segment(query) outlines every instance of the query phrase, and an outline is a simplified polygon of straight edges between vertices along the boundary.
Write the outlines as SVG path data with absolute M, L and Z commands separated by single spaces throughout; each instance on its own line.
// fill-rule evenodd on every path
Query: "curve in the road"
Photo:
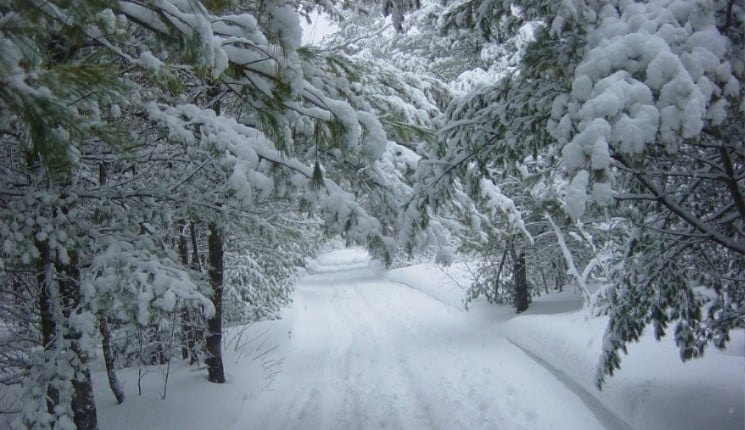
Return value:
M 336 254 L 316 267 L 324 276 L 312 276 L 298 284 L 290 315 L 294 315 L 291 329 L 281 350 L 285 353 L 283 370 L 268 391 L 244 412 L 244 417 L 252 417 L 257 429 L 408 429 L 599 430 L 629 430 L 611 422 L 547 367 L 529 358 L 492 328 L 474 327 L 471 315 L 457 310 L 420 291 L 380 279 L 370 279 L 370 269 L 361 266 L 357 279 L 350 271 L 350 261 L 344 261 L 344 254 Z M 334 263 L 344 272 L 334 277 Z
M 574 393 L 587 407 L 595 416 L 596 418 L 604 424 L 607 430 L 634 430 L 629 424 L 618 416 L 595 397 L 562 371 L 553 366 L 548 362 L 544 360 L 527 350 L 523 348 L 508 337 L 508 341 L 514 346 L 522 351 L 531 359 L 554 375 L 556 379 Z

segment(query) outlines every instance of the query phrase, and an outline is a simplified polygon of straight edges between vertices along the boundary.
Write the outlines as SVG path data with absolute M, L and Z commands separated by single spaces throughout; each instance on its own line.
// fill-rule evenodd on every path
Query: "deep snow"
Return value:
M 128 396 L 124 404 L 115 405 L 100 367 L 94 374 L 101 429 L 350 429 L 361 428 L 442 429 L 677 429 L 691 423 L 705 423 L 708 429 L 743 429 L 743 374 L 742 333 L 738 333 L 731 350 L 708 354 L 704 360 L 682 366 L 666 347 L 639 345 L 624 362 L 624 368 L 601 394 L 589 385 L 597 358 L 598 336 L 602 336 L 602 320 L 587 320 L 575 310 L 581 300 L 574 293 L 539 298 L 529 313 L 516 317 L 509 308 L 476 303 L 468 313 L 463 310 L 461 287 L 467 287 L 468 273 L 461 264 L 444 270 L 434 265 L 420 265 L 384 272 L 360 249 L 331 252 L 309 263 L 297 287 L 293 304 L 283 311 L 281 320 L 265 321 L 232 330 L 226 338 L 225 363 L 229 383 L 222 385 L 208 384 L 204 369 L 191 369 L 176 359 L 172 367 L 166 400 L 160 400 L 163 385 L 162 368 L 150 368 L 144 380 L 142 397 L 137 395 L 137 369 L 118 372 Z

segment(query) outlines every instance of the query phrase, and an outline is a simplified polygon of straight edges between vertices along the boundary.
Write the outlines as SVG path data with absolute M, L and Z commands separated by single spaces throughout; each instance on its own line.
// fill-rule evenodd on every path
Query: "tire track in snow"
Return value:
M 432 400 L 424 388 L 428 385 L 422 383 L 421 379 L 417 378 L 410 363 L 410 357 L 404 353 L 403 345 L 399 345 L 395 349 L 388 333 L 394 332 L 403 328 L 413 336 L 417 335 L 418 331 L 412 322 L 401 317 L 401 313 L 393 312 L 390 305 L 400 303 L 395 301 L 388 306 L 382 306 L 376 301 L 370 299 L 370 288 L 358 288 L 359 297 L 369 311 L 366 315 L 367 319 L 377 322 L 377 337 L 384 336 L 387 343 L 386 356 L 394 358 L 391 362 L 395 363 L 399 379 L 406 382 L 406 388 L 411 395 L 405 397 L 410 401 L 416 401 L 414 418 L 427 424 L 416 428 L 447 429 L 451 426 L 445 425 L 439 420 L 434 420 L 434 413 L 441 405 L 433 405 Z M 387 282 L 382 282 L 375 286 L 371 285 L 368 287 L 373 288 L 391 284 Z M 396 320 L 398 324 L 390 324 Z M 410 425 L 403 428 L 412 428 Z
M 325 318 L 323 313 L 308 312 L 308 305 L 323 304 L 329 305 L 326 301 L 332 302 L 333 297 L 324 297 L 321 291 L 308 289 L 304 295 L 296 296 L 294 306 L 298 309 L 286 338 L 287 343 L 283 349 L 286 355 L 282 371 L 276 379 L 272 390 L 264 392 L 259 399 L 259 404 L 252 407 L 256 429 L 288 430 L 301 429 L 326 429 L 325 405 L 328 401 L 324 392 L 326 383 L 333 374 L 333 364 L 329 363 L 334 344 L 319 336 L 318 326 L 325 324 L 330 328 L 333 324 Z
M 470 428 L 476 423 L 486 428 L 515 428 L 515 418 L 526 421 L 524 425 L 529 428 L 529 422 L 535 418 L 533 412 L 515 398 L 518 394 L 518 387 L 511 385 L 509 377 L 495 373 L 489 368 L 471 369 L 466 366 L 461 370 L 460 378 L 442 377 L 442 380 L 455 389 L 456 385 L 469 386 L 465 399 L 449 397 L 437 399 L 430 391 L 418 390 L 423 398 L 428 398 L 430 403 L 436 404 L 445 402 L 450 403 L 461 409 L 471 411 L 464 416 L 471 419 L 462 422 L 463 417 L 442 416 L 439 422 L 450 422 L 450 426 L 441 426 L 441 428 Z M 394 329 L 405 329 L 413 334 L 423 335 L 453 346 L 459 346 L 458 342 L 452 342 L 455 338 L 473 346 L 474 335 L 469 327 L 463 325 L 466 320 L 457 317 L 458 313 L 451 315 L 444 312 L 453 309 L 451 305 L 419 290 L 410 288 L 407 284 L 398 282 L 386 282 L 386 284 L 404 287 L 409 296 L 422 296 L 428 299 L 432 308 L 442 308 L 442 318 L 449 319 L 442 326 L 432 327 L 422 326 L 421 321 L 413 321 L 402 318 L 402 315 L 415 316 L 407 307 L 377 306 L 378 317 Z M 569 390 L 608 430 L 632 430 L 620 420 L 621 425 L 613 421 L 616 416 L 606 414 L 594 404 L 589 404 L 589 400 L 580 395 L 553 372 L 540 363 L 536 363 L 554 376 L 562 386 Z M 494 405 L 484 402 L 484 388 L 491 389 L 483 385 L 484 380 L 492 380 L 496 384 L 505 385 L 500 401 L 509 405 L 494 411 Z M 450 353 L 462 357 L 454 362 L 468 363 L 473 356 L 469 352 L 455 349 Z M 500 334 L 497 339 L 490 339 L 494 348 L 502 341 L 506 347 L 517 347 Z M 410 361 L 410 357 L 399 352 L 399 360 L 403 362 Z M 377 302 L 368 298 L 364 301 L 371 306 Z M 450 330 L 450 336 L 444 336 L 441 332 Z M 419 380 L 421 386 L 426 386 L 427 380 Z M 404 300 L 394 300 L 393 304 L 399 305 Z M 421 333 L 423 328 L 429 329 L 429 333 Z M 515 411 L 523 415 L 515 417 Z M 411 380 L 418 379 L 412 374 Z M 498 416 L 493 416 L 494 412 L 498 412 Z M 394 320 L 398 324 L 390 324 Z M 483 425 L 491 422 L 489 426 Z
M 423 406 L 430 423 L 426 428 L 443 430 L 483 428 L 488 429 L 533 429 L 534 414 L 515 399 L 516 389 L 488 369 L 471 367 L 474 360 L 472 354 L 460 350 L 458 341 L 474 337 L 459 312 L 450 314 L 453 307 L 418 290 L 406 288 L 406 284 L 382 282 L 369 288 L 360 289 L 360 295 L 380 323 L 384 324 L 386 332 L 393 333 L 407 331 L 409 342 L 399 344 L 395 354 L 396 360 L 405 371 L 412 390 Z M 388 290 L 383 295 L 390 301 L 380 302 L 381 294 L 373 290 Z M 410 307 L 412 303 L 418 303 L 420 314 Z M 438 314 L 437 320 L 429 321 L 427 315 Z M 414 348 L 419 341 L 419 349 Z
M 410 373 L 403 367 L 400 359 L 391 359 L 397 356 L 395 346 L 387 332 L 381 326 L 381 317 L 372 312 L 373 306 L 363 293 L 368 287 L 368 283 L 354 283 L 348 290 L 355 300 L 365 305 L 357 307 L 358 313 L 353 313 L 350 308 L 344 308 L 343 313 L 345 314 L 348 327 L 355 327 L 355 335 L 367 346 L 368 354 L 357 354 L 355 363 L 363 382 L 361 386 L 367 389 L 366 395 L 371 396 L 383 405 L 378 408 L 386 411 L 377 411 L 379 415 L 391 420 L 390 422 L 378 422 L 378 427 L 407 429 L 414 428 L 435 428 L 434 423 L 428 421 L 427 405 L 423 405 L 412 381 Z M 359 386 L 351 389 L 357 398 L 363 396 Z M 367 410 L 365 414 L 367 419 L 374 419 Z M 367 364 L 367 370 L 360 364 Z M 369 423 L 374 421 L 361 420 Z
M 597 429 L 603 427 L 586 406 L 544 368 L 530 360 L 502 336 L 473 327 L 466 314 L 420 291 L 383 279 L 371 280 L 368 271 L 360 271 L 360 280 L 347 270 L 337 279 L 330 267 L 321 280 L 315 277 L 308 283 L 299 282 L 294 305 L 297 315 L 287 345 L 282 379 L 277 379 L 274 392 L 248 412 L 257 416 L 255 428 L 276 429 L 339 429 L 347 430 L 372 428 L 401 429 L 498 429 L 521 430 L 548 429 Z

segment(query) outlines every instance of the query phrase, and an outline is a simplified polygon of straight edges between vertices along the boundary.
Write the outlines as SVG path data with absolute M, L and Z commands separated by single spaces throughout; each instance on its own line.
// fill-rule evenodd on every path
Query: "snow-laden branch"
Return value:
M 270 194 L 275 185 L 272 181 L 265 183 L 262 162 L 269 163 L 291 172 L 295 177 L 288 179 L 292 185 L 305 189 L 304 198 L 318 207 L 326 224 L 326 228 L 335 233 L 342 233 L 352 240 L 364 243 L 375 237 L 382 238 L 382 229 L 379 221 L 360 206 L 355 197 L 332 179 L 323 176 L 320 189 L 313 190 L 314 168 L 278 150 L 273 143 L 259 130 L 237 122 L 234 118 L 218 115 L 212 109 L 204 109 L 192 104 L 172 106 L 149 103 L 147 109 L 152 120 L 168 128 L 171 138 L 182 141 L 188 145 L 201 146 L 217 155 L 217 161 L 232 169 L 227 185 L 236 191 L 237 195 L 251 195 L 250 189 L 258 188 Z
M 502 193 L 499 187 L 490 180 L 486 179 L 481 179 L 481 191 L 482 197 L 486 199 L 486 206 L 494 212 L 498 210 L 506 216 L 509 226 L 513 229 L 522 233 L 532 246 L 535 240 L 526 228 L 520 212 L 517 208 L 513 200 Z
M 590 293 L 588 288 L 587 288 L 585 275 L 586 276 L 590 273 L 586 270 L 582 272 L 586 272 L 582 275 L 577 268 L 572 254 L 567 245 L 563 234 L 561 230 L 548 213 L 544 213 L 544 216 L 553 228 L 566 263 L 568 268 L 568 274 L 574 277 L 574 278 L 582 292 L 585 304 L 586 305 L 590 303 Z

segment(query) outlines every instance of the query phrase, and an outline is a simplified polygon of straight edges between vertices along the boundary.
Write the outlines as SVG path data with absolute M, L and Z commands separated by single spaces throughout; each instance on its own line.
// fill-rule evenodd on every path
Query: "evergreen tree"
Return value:
M 426 155 L 432 162 L 420 163 L 418 192 L 413 203 L 420 214 L 428 207 L 446 207 L 458 200 L 451 185 L 459 183 L 472 199 L 481 195 L 482 178 L 491 178 L 495 170 L 514 175 L 516 168 L 531 158 L 547 165 L 545 172 L 554 178 L 556 201 L 573 221 L 584 216 L 589 202 L 602 217 L 591 216 L 600 232 L 618 216 L 634 228 L 625 246 L 606 236 L 614 262 L 604 262 L 611 286 L 605 293 L 610 317 L 597 383 L 621 364 L 618 352 L 641 335 L 643 328 L 651 323 L 660 338 L 669 323 L 675 322 L 675 340 L 684 359 L 700 356 L 708 343 L 724 347 L 730 329 L 742 326 L 742 219 L 741 133 L 729 125 L 742 122 L 742 43 L 742 8 L 730 1 L 675 3 L 660 0 L 651 2 L 588 2 L 519 1 L 511 3 L 478 1 L 457 3 L 443 13 L 445 28 L 479 30 L 483 36 L 506 40 L 525 24 L 536 23 L 535 40 L 527 45 L 518 68 L 491 85 L 476 89 L 449 105 L 439 141 Z M 576 253 L 562 239 L 560 244 L 566 257 Z M 574 265 L 575 279 L 582 279 L 582 270 Z M 712 259 L 706 249 L 715 249 L 719 258 Z
M 96 428 L 96 421 L 87 360 L 95 352 L 96 327 L 150 333 L 159 362 L 170 357 L 164 345 L 164 330 L 191 308 L 201 308 L 211 320 L 208 338 L 217 383 L 224 379 L 219 373 L 221 309 L 225 290 L 225 244 L 250 242 L 252 225 L 262 225 L 261 231 L 289 231 L 272 210 L 280 204 L 319 210 L 327 232 L 345 234 L 350 241 L 371 244 L 380 254 L 392 254 L 393 245 L 380 222 L 338 183 L 354 186 L 349 170 L 331 164 L 322 167 L 318 154 L 325 147 L 338 151 L 338 166 L 351 165 L 358 169 L 379 159 L 386 150 L 385 132 L 372 115 L 339 99 L 342 95 L 333 85 L 315 85 L 310 81 L 333 82 L 325 73 L 299 56 L 299 23 L 295 9 L 303 5 L 268 4 L 254 15 L 230 2 L 211 2 L 209 8 L 197 2 L 7 2 L 0 4 L 3 84 L 0 88 L 2 147 L 7 157 L 2 170 L 2 277 L 29 286 L 28 293 L 15 296 L 40 310 L 38 340 L 45 352 L 29 364 L 24 412 L 19 425 L 41 428 Z M 266 264 L 257 279 L 275 278 L 281 286 L 292 274 Z M 182 236 L 185 225 L 194 226 L 192 247 L 199 260 L 189 262 Z M 210 247 L 197 249 L 203 226 L 209 226 Z M 22 349 L 33 352 L 34 344 L 24 344 Z M 211 258 L 198 255 L 205 248 Z M 383 176 L 376 170 L 370 180 Z
M 596 17 L 587 34 L 588 43 L 581 63 L 575 68 L 571 91 L 556 100 L 557 120 L 552 133 L 563 145 L 563 160 L 572 177 L 567 198 L 568 213 L 577 218 L 584 212 L 587 187 L 592 189 L 590 201 L 603 206 L 614 199 L 630 207 L 629 217 L 637 228 L 613 278 L 609 321 L 597 383 L 618 367 L 626 343 L 637 339 L 646 325 L 653 324 L 656 337 L 663 337 L 669 323 L 675 323 L 674 336 L 683 360 L 701 356 L 707 343 L 724 348 L 732 328 L 743 326 L 743 232 L 742 163 L 743 134 L 731 125 L 743 122 L 742 99 L 742 40 L 735 28 L 743 29 L 742 10 L 730 2 L 694 2 L 673 9 L 668 1 L 600 6 L 587 12 Z

